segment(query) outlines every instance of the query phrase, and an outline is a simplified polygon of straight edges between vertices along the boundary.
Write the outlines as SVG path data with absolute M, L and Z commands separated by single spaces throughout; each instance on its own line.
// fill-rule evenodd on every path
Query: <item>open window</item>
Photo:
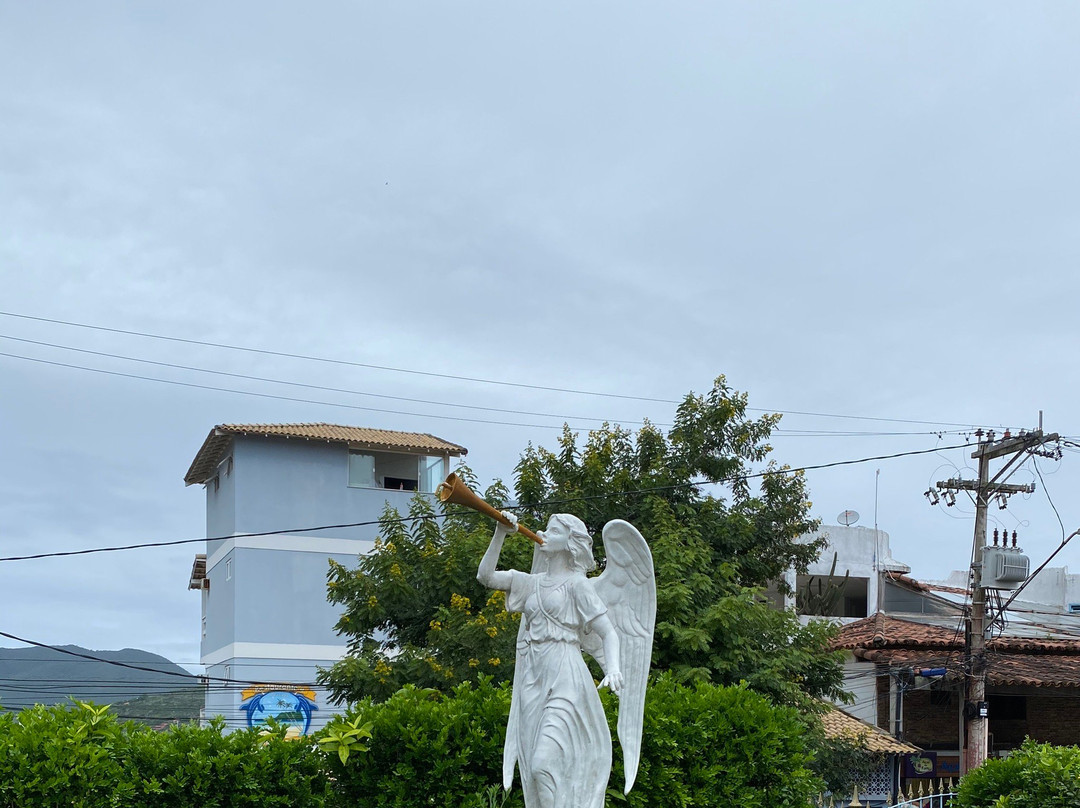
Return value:
M 797 610 L 799 614 L 821 616 L 859 618 L 866 617 L 868 613 L 868 578 L 831 575 L 798 575 L 796 582 Z
M 348 483 L 349 487 L 382 488 L 387 490 L 418 491 L 432 494 L 447 474 L 445 457 L 417 455 L 354 449 L 349 451 L 348 470 Z

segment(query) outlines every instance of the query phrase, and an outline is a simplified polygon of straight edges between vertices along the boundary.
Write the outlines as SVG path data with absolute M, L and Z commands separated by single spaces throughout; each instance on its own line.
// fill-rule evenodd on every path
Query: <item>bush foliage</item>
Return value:
M 727 687 L 700 683 L 685 687 L 666 674 L 651 686 L 646 703 L 641 761 L 635 787 L 624 799 L 622 792 L 624 777 L 617 743 L 607 804 L 641 808 L 686 808 L 693 805 L 717 808 L 784 808 L 805 805 L 823 786 L 810 769 L 808 725 L 795 709 L 775 705 L 744 687 Z M 488 805 L 501 781 L 502 750 L 510 697 L 509 687 L 483 679 L 478 684 L 464 683 L 448 694 L 432 689 L 404 688 L 384 702 L 364 701 L 354 706 L 347 717 L 337 722 L 371 723 L 370 751 L 343 764 L 335 757 L 328 761 L 334 779 L 357 805 L 377 807 L 429 805 L 445 808 L 478 808 Z M 519 780 L 512 791 L 494 802 L 513 808 L 523 806 Z M 602 694 L 614 737 L 617 699 L 605 690 Z
M 1008 758 L 987 760 L 984 764 L 962 778 L 956 803 L 959 808 L 1070 808 L 1080 808 L 1080 748 L 1074 746 L 1064 747 L 1037 743 L 1029 739 Z
M 188 725 L 161 734 L 135 722 L 121 723 L 103 707 L 83 704 L 71 706 L 34 707 L 16 714 L 0 713 L 0 808 L 188 808 L 195 805 L 210 808 L 317 808 L 331 804 L 321 755 L 309 744 L 284 740 L 284 730 L 264 732 L 248 730 L 223 735 L 220 722 L 204 728 Z
M 362 701 L 311 739 L 285 740 L 283 732 L 247 730 L 224 734 L 220 723 L 207 727 L 183 726 L 159 734 L 136 723 L 120 724 L 105 708 L 88 705 L 42 707 L 0 716 L 0 808 L 151 808 L 227 808 L 356 808 L 456 808 L 523 807 L 519 779 L 508 794 L 501 790 L 502 749 L 510 700 L 509 686 L 486 679 L 457 686 L 451 693 L 408 686 L 382 702 Z M 624 799 L 621 755 L 617 743 L 607 805 L 634 808 L 793 808 L 806 805 L 822 784 L 811 771 L 810 726 L 793 708 L 778 706 L 747 688 L 706 684 L 682 685 L 666 674 L 654 683 L 647 697 L 640 768 L 634 788 Z M 614 739 L 618 700 L 605 690 L 603 697 Z M 342 738 L 351 751 L 341 754 Z

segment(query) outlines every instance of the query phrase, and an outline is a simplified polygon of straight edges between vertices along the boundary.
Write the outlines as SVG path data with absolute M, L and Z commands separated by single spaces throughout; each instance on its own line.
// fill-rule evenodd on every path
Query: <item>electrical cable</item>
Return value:
M 314 390 L 436 406 L 451 407 L 509 414 L 553 418 L 568 420 L 605 422 L 617 419 L 527 411 L 398 396 L 284 380 L 147 359 L 22 338 L 0 334 L 0 339 L 4 339 L 101 357 L 167 368 L 259 382 L 297 387 Z M 621 423 L 640 425 L 645 422 L 620 420 Z M 229 392 L 237 392 L 226 388 L 213 388 Z M 659 423 L 654 425 L 668 427 L 672 425 Z
M 356 362 L 345 360 L 204 341 L 74 322 L 4 311 L 0 311 L 2 316 L 137 337 L 272 356 L 339 365 L 485 384 L 553 392 L 678 405 L 683 402 L 678 400 L 538 385 L 433 372 Z M 971 428 L 990 425 L 972 423 L 891 418 L 791 410 L 781 410 L 756 407 L 746 407 L 750 411 L 771 413 L 780 412 L 784 414 L 845 419 Z
M 0 557 L 0 562 L 22 561 L 159 547 L 164 547 L 206 542 L 280 535 L 368 526 L 381 524 L 404 523 L 425 519 L 439 519 L 446 518 L 459 511 L 451 511 L 437 514 L 362 521 L 358 522 L 243 533 L 211 537 L 204 537 L 64 551 L 56 551 L 17 556 Z M 754 479 L 780 474 L 791 474 L 896 458 L 919 455 L 940 451 L 940 446 L 932 449 L 915 450 L 855 459 L 810 465 L 794 468 L 779 467 L 761 472 L 742 474 L 715 480 L 703 480 L 602 494 L 519 504 L 519 508 L 535 508 L 644 494 Z M 966 443 L 944 448 L 948 450 L 965 448 L 974 444 Z
M 347 409 L 412 417 L 492 425 L 524 427 L 542 429 L 563 429 L 562 425 L 512 422 L 444 415 L 402 411 L 336 402 L 324 401 L 213 386 L 108 370 L 42 359 L 4 352 L 0 352 L 0 356 L 31 362 L 113 376 L 189 388 L 229 393 L 276 400 L 335 407 Z
M 14 641 L 63 654 L 118 667 L 177 677 L 194 681 L 198 683 L 209 681 L 230 684 L 252 685 L 261 686 L 268 683 L 249 680 L 242 680 L 168 671 L 161 671 L 150 667 L 115 661 L 28 639 L 17 636 L 0 630 L 0 636 Z M 315 688 L 314 684 L 300 684 L 290 683 L 291 688 L 300 686 Z
M 645 425 L 645 421 L 539 412 L 450 402 L 391 395 L 252 375 L 147 359 L 0 334 L 3 339 L 101 357 L 197 373 L 201 373 L 263 383 L 274 384 L 314 390 L 436 406 L 573 421 L 612 422 L 639 427 Z M 161 383 L 174 384 L 220 392 L 265 397 L 269 394 L 210 385 L 199 385 L 137 374 L 130 374 L 8 353 L 0 353 L 3 356 L 79 370 Z M 798 437 L 871 437 L 961 434 L 960 430 L 912 431 L 900 431 L 804 430 L 776 427 L 777 436 Z M 472 419 L 453 416 L 429 416 L 473 423 L 542 428 L 562 428 L 561 425 L 546 425 Z M 268 396 L 275 399 L 328 406 L 351 407 L 346 404 L 283 396 Z M 377 408 L 353 407 L 361 410 L 413 417 L 430 417 L 426 414 Z M 650 422 L 652 426 L 670 428 L 673 424 Z

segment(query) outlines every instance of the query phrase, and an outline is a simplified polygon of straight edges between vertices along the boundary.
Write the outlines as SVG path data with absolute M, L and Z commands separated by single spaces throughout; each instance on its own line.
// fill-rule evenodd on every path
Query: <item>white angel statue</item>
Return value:
M 514 514 L 502 512 L 515 527 L 498 526 L 476 574 L 481 584 L 507 592 L 506 610 L 521 612 L 511 706 L 504 749 L 503 788 L 510 789 L 515 763 L 520 771 L 526 808 L 603 808 L 612 759 L 611 737 L 595 684 L 581 653 L 584 649 L 600 663 L 605 675 L 601 684 L 619 695 L 618 737 L 624 754 L 625 794 L 631 789 L 637 773 L 640 754 L 645 693 L 651 657 L 656 605 L 655 583 L 651 553 L 641 534 L 625 520 L 610 520 L 601 532 L 608 560 L 602 575 L 588 579 L 585 573 L 595 568 L 592 540 L 582 520 L 570 514 L 552 515 L 535 551 L 531 573 L 495 569 L 505 536 L 517 528 Z

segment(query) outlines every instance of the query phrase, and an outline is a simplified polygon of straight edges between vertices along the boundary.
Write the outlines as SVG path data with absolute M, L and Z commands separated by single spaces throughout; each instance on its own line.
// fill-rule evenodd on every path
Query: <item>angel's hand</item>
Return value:
M 496 523 L 496 535 L 506 536 L 506 535 L 517 532 L 518 528 L 518 519 L 516 515 L 508 511 L 502 511 L 501 515 L 511 523 L 511 527 L 499 522 Z
M 598 689 L 606 686 L 614 693 L 620 693 L 624 683 L 623 674 L 618 670 L 609 671 L 599 685 Z

